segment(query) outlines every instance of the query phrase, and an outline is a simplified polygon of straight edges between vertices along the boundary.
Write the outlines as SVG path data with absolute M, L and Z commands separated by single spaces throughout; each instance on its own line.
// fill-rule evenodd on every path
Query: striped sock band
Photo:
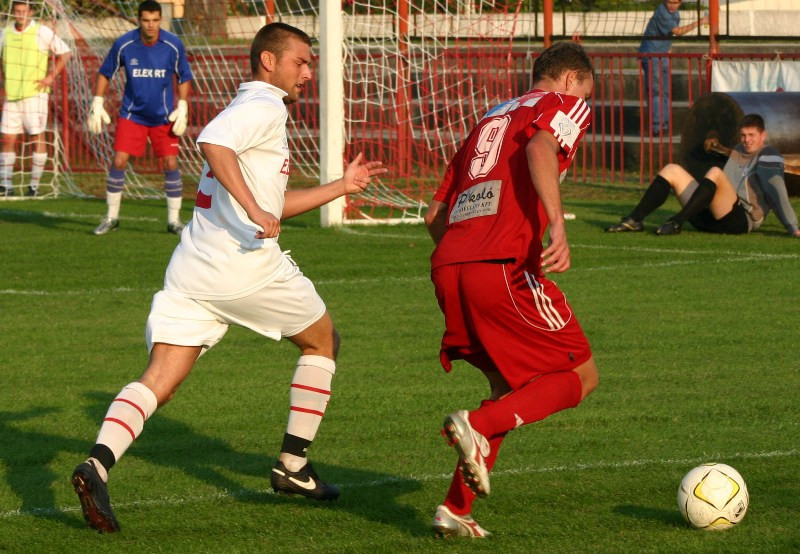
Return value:
M 155 394 L 144 385 L 138 382 L 134 382 L 125 386 L 111 404 L 105 417 L 97 438 L 96 443 L 104 445 L 113 453 L 115 461 L 119 459 L 142 431 L 144 423 L 157 408 L 157 400 Z
M 296 371 L 292 381 L 290 393 L 290 412 L 286 433 L 311 441 L 314 439 L 328 404 L 332 378 L 335 372 L 335 361 L 322 356 L 306 355 L 299 358 Z

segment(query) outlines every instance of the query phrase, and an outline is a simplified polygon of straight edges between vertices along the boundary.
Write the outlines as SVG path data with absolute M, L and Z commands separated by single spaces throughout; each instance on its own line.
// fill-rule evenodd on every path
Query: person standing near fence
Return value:
M 16 160 L 16 143 L 19 133 L 26 132 L 34 145 L 31 157 L 31 176 L 26 196 L 37 196 L 40 182 L 47 159 L 47 146 L 44 140 L 44 132 L 47 126 L 49 93 L 56 76 L 62 71 L 71 55 L 69 47 L 48 27 L 34 20 L 32 6 L 26 1 L 14 0 L 11 5 L 13 22 L 0 32 L 0 50 L 2 54 L 5 97 L 0 128 L 2 135 L 2 149 L 0 153 L 0 194 L 4 196 L 14 195 L 13 180 L 13 171 Z M 48 72 L 50 52 L 54 57 L 54 61 Z
M 702 25 L 708 23 L 708 17 L 704 16 L 695 22 L 681 26 L 679 9 L 681 4 L 681 0 L 664 0 L 656 9 L 647 24 L 639 49 L 641 54 L 670 53 L 672 45 L 671 36 L 681 36 Z M 669 88 L 669 58 L 642 56 L 641 61 L 646 95 L 651 115 L 651 127 L 653 134 L 669 134 L 669 106 L 671 95 Z
M 130 156 L 140 156 L 144 154 L 148 138 L 157 157 L 162 160 L 168 213 L 167 231 L 179 235 L 184 227 L 179 216 L 182 200 L 182 181 L 177 159 L 180 136 L 185 132 L 188 122 L 188 98 L 192 76 L 184 46 L 177 36 L 160 28 L 162 16 L 160 4 L 154 0 L 145 0 L 138 5 L 139 27 L 124 34 L 114 42 L 99 70 L 87 126 L 90 132 L 97 134 L 112 120 L 104 108 L 104 96 L 114 75 L 121 69 L 125 70 L 126 82 L 116 126 L 114 145 L 114 157 L 107 177 L 106 188 L 107 214 L 94 231 L 94 235 L 103 235 L 119 227 L 119 214 L 127 164 Z M 178 103 L 174 109 L 173 76 L 178 78 Z

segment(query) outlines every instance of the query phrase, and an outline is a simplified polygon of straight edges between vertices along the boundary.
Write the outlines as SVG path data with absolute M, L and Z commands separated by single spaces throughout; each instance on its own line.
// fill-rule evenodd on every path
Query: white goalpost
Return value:
M 341 7 L 341 0 L 320 0 L 319 76 L 320 90 L 320 184 L 325 184 L 341 177 L 343 173 L 343 163 L 345 132 L 343 53 L 343 23 Z M 345 205 L 346 197 L 340 197 L 321 208 L 320 222 L 323 227 L 341 225 L 344 221 Z

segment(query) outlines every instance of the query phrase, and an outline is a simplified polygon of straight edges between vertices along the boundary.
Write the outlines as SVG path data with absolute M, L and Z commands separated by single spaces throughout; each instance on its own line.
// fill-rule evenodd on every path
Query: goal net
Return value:
M 349 160 L 362 151 L 368 160 L 381 160 L 390 171 L 364 194 L 349 196 L 341 209 L 343 223 L 419 221 L 452 155 L 478 119 L 501 100 L 524 93 L 531 85 L 532 61 L 541 49 L 545 28 L 542 0 L 345 0 L 333 2 L 341 29 L 341 65 L 344 94 L 339 129 L 321 131 L 321 122 L 332 106 L 320 101 L 323 78 L 312 80 L 300 101 L 290 106 L 289 138 L 293 164 L 290 187 L 318 185 L 326 141 L 342 138 L 342 159 Z M 115 38 L 137 26 L 137 0 L 31 0 L 37 19 L 50 26 L 70 46 L 73 55 L 50 95 L 50 120 L 46 134 L 50 155 L 46 174 L 53 181 L 48 193 L 104 195 L 106 173 L 113 158 L 113 131 L 124 84 L 124 75 L 116 74 L 106 95 L 106 107 L 113 121 L 99 136 L 90 134 L 85 125 L 98 69 Z M 181 141 L 179 162 L 188 195 L 197 181 L 203 163 L 193 144 L 201 129 L 232 100 L 240 83 L 251 79 L 248 51 L 255 32 L 268 21 L 282 21 L 307 31 L 318 44 L 328 31 L 329 20 L 321 21 L 320 2 L 308 0 L 162 0 L 162 27 L 179 35 L 186 48 L 193 74 L 189 126 Z M 130 159 L 124 194 L 135 197 L 163 197 L 163 174 L 149 148 L 144 157 Z M 621 24 L 632 37 L 639 36 L 650 14 L 640 8 L 632 15 L 616 15 L 616 27 L 605 23 L 607 34 L 617 34 Z M 27 149 L 17 159 L 15 186 L 23 187 L 30 172 Z M 557 9 L 565 3 L 555 1 L 554 21 L 564 20 L 563 34 L 582 31 Z M 586 24 L 590 16 L 605 21 L 600 1 L 578 14 Z M 8 17 L 11 13 L 11 0 L 0 0 Z M 551 21 L 553 35 L 561 29 Z
M 536 35 L 528 16 L 528 29 L 519 33 L 521 3 L 475 4 L 462 0 L 445 3 L 420 2 L 375 4 L 360 0 L 346 0 L 341 10 L 344 93 L 343 123 L 344 159 L 351 159 L 360 151 L 370 160 L 381 160 L 391 171 L 364 194 L 349 196 L 344 207 L 344 222 L 418 221 L 449 160 L 476 120 L 495 102 L 529 86 L 530 62 L 524 51 L 513 51 L 513 35 Z M 51 95 L 48 137 L 53 154 L 50 163 L 62 182 L 51 191 L 103 196 L 106 173 L 113 157 L 113 130 L 124 84 L 124 75 L 116 74 L 106 95 L 106 107 L 113 121 L 99 136 L 88 133 L 85 123 L 93 94 L 96 72 L 116 37 L 137 26 L 137 1 L 119 0 L 33 0 L 37 19 L 49 25 L 74 53 Z M 250 79 L 248 50 L 255 32 L 270 19 L 298 26 L 318 41 L 321 34 L 318 3 L 307 0 L 175 0 L 162 2 L 162 27 L 178 34 L 185 45 L 193 73 L 189 127 L 181 140 L 180 167 L 186 184 L 196 183 L 203 162 L 192 144 L 203 126 L 232 100 L 240 83 Z M 320 118 L 319 80 L 315 78 L 300 101 L 290 107 L 290 147 L 294 161 L 290 186 L 313 186 L 319 182 L 321 149 Z M 163 177 L 149 146 L 144 158 L 130 158 L 124 195 L 143 198 L 163 196 Z

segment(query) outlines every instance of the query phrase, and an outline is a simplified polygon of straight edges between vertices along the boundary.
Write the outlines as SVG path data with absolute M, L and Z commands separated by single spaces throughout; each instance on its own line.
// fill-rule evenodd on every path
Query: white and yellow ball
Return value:
M 681 482 L 678 492 L 678 505 L 681 513 L 686 521 L 695 528 L 707 530 L 722 530 L 727 529 L 741 522 L 745 515 L 749 504 L 749 496 L 746 484 L 741 475 L 733 468 L 725 464 L 717 463 L 709 463 L 696 467 L 688 472 Z

